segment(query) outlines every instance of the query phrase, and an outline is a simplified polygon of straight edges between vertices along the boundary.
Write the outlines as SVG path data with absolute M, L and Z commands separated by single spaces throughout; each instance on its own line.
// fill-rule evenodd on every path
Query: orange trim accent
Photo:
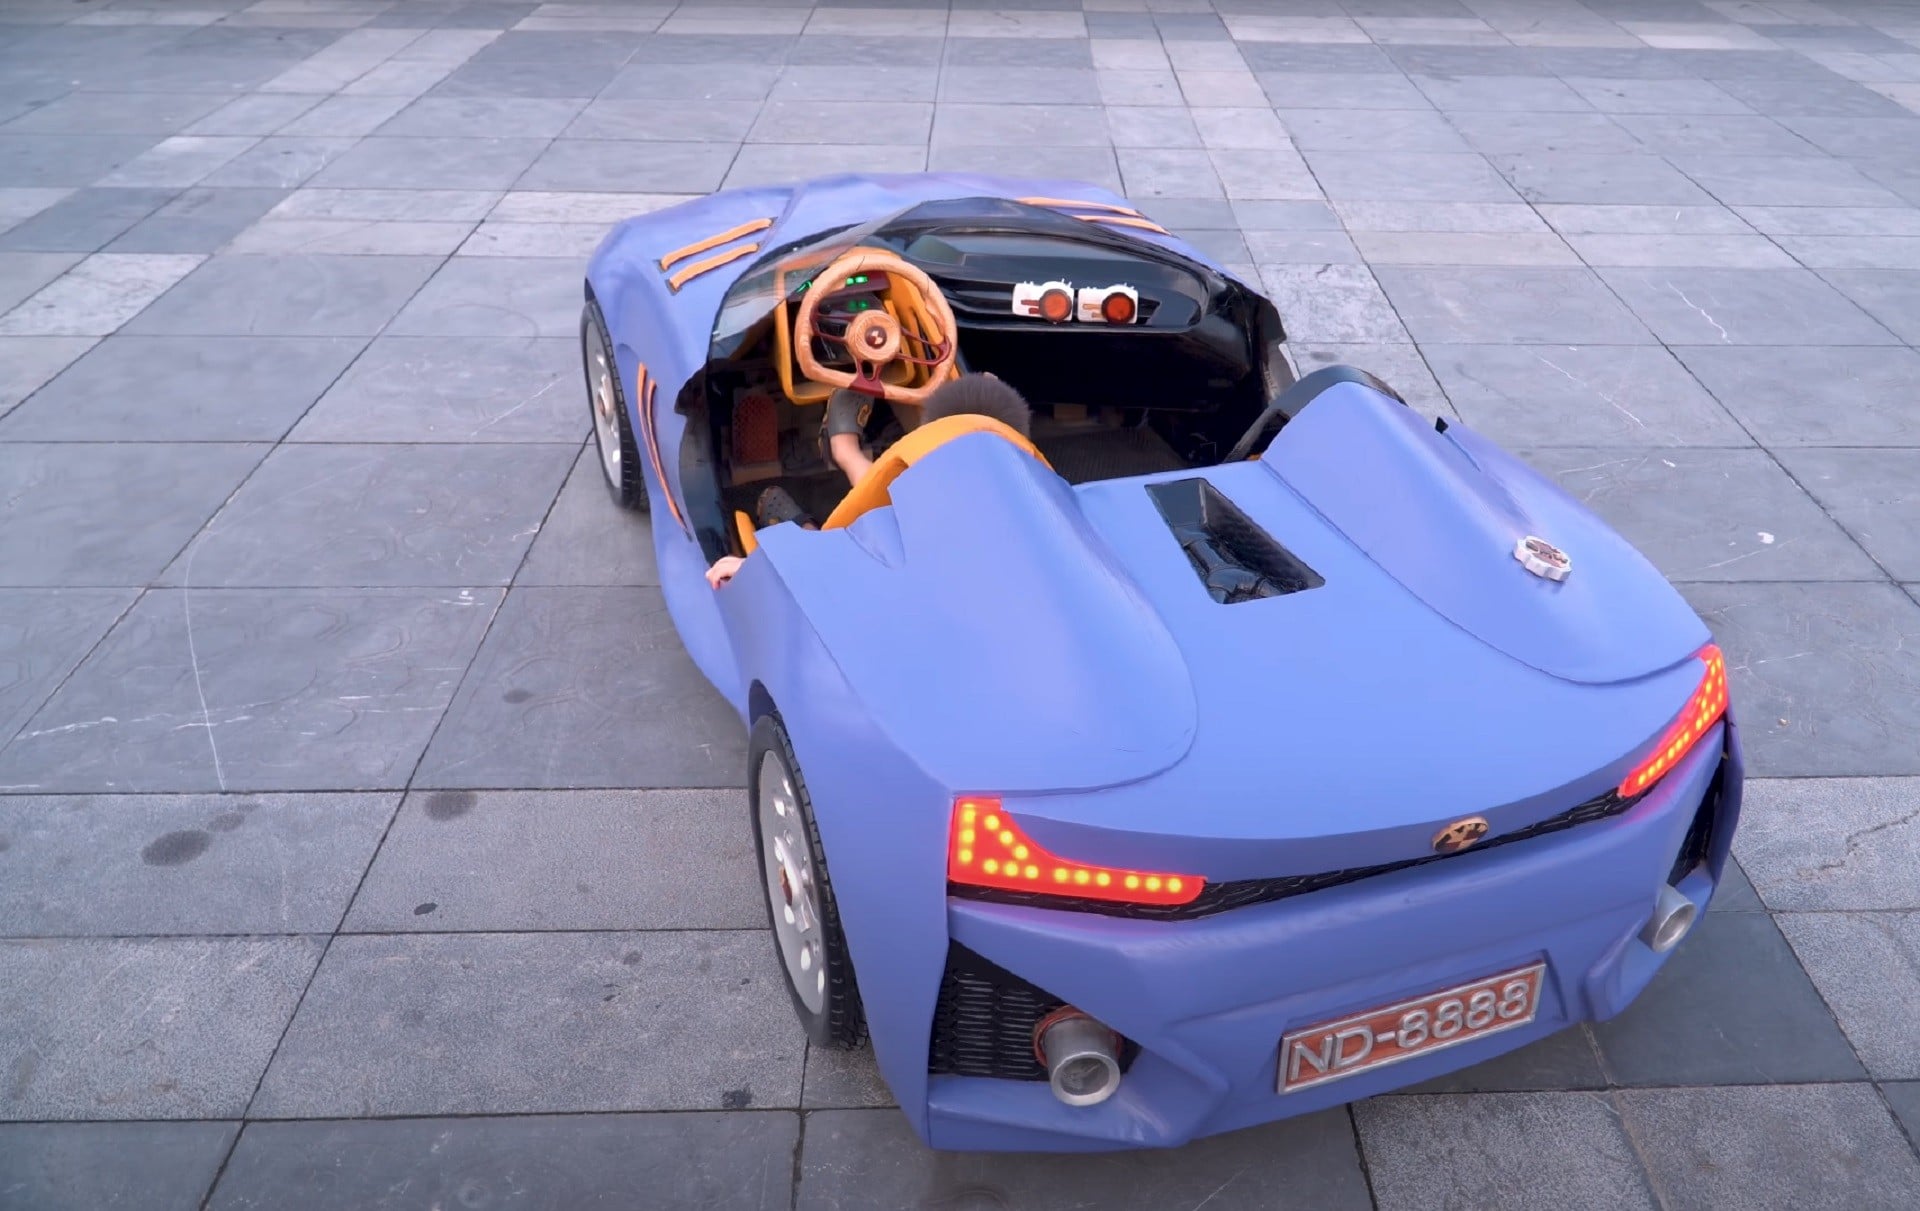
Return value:
M 744 554 L 750 555 L 757 550 L 757 539 L 754 526 L 747 513 L 735 510 L 734 517 L 737 534 Z
M 1140 211 L 1127 207 L 1093 201 L 1074 199 L 1063 199 L 1044 197 L 1024 197 L 1015 199 L 1019 203 L 1037 206 L 1079 208 L 1099 210 L 1117 214 L 1142 217 Z
M 767 229 L 773 225 L 773 220 L 768 217 L 748 222 L 672 251 L 658 261 L 659 268 L 664 272 L 680 261 L 743 237 Z
M 654 409 L 658 381 L 651 379 L 644 364 L 640 364 L 635 385 L 641 401 L 640 411 L 647 450 L 670 513 L 686 535 L 691 535 L 666 476 L 654 421 Z
M 971 413 L 952 415 L 925 423 L 905 434 L 875 461 L 871 470 L 846 496 L 822 525 L 823 530 L 846 527 L 870 510 L 891 505 L 890 485 L 914 463 L 948 442 L 973 433 L 989 432 L 1000 436 L 1045 465 L 1050 465 L 1030 440 L 1003 423 L 990 417 Z
M 761 246 L 757 243 L 750 243 L 689 264 L 676 272 L 668 279 L 671 290 L 677 292 L 687 282 L 711 270 L 756 252 Z
M 1121 216 L 1102 214 L 1089 215 L 1081 214 L 1072 216 L 1083 221 L 1105 223 L 1125 227 L 1146 230 L 1165 235 L 1171 234 L 1165 228 L 1145 218 L 1129 218 Z

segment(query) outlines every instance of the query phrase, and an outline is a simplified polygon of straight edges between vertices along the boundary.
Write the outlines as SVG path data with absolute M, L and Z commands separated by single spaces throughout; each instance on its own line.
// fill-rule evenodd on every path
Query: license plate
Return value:
M 1536 963 L 1402 1002 L 1289 1032 L 1282 1038 L 1279 1093 L 1289 1093 L 1443 1049 L 1526 1024 L 1535 1018 L 1545 964 Z

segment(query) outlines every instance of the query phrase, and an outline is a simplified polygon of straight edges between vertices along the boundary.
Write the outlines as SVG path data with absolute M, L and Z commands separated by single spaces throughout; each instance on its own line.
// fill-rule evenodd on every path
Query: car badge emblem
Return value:
M 1536 536 L 1529 535 L 1519 540 L 1514 549 L 1513 555 L 1528 571 L 1537 576 L 1555 581 L 1564 581 L 1570 573 L 1571 565 L 1570 557 L 1561 549 Z
M 1470 847 L 1482 839 L 1489 831 L 1489 823 L 1484 817 L 1472 816 L 1456 821 L 1440 831 L 1433 839 L 1432 847 L 1437 853 L 1445 854 L 1457 853 Z

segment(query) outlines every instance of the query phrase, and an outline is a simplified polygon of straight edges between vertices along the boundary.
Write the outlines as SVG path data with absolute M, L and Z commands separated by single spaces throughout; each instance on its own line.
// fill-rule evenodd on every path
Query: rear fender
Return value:
M 1544 476 L 1460 424 L 1438 431 L 1412 409 L 1359 383 L 1344 380 L 1325 389 L 1278 433 L 1263 456 L 1263 463 L 1324 520 L 1428 606 L 1486 644 L 1547 674 L 1583 684 L 1608 684 L 1634 680 L 1675 666 L 1710 640 L 1706 626 L 1665 578 L 1620 535 Z M 1573 569 L 1563 582 L 1531 575 L 1514 556 L 1515 545 L 1530 535 L 1542 538 L 1570 554 Z
M 951 796 L 895 747 L 876 725 L 794 603 L 772 562 L 758 553 L 748 557 L 736 577 L 715 594 L 747 684 L 744 699 L 758 699 L 751 687 L 759 685 L 786 728 L 810 794 L 881 1074 L 917 1132 L 925 1139 L 928 1042 L 947 946 L 945 855 Z

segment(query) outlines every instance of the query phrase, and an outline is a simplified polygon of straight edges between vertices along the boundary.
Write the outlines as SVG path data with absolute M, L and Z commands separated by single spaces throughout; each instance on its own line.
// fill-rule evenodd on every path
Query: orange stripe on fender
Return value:
M 1061 208 L 1091 209 L 1117 214 L 1141 217 L 1141 211 L 1126 207 L 1093 201 L 1039 197 L 1022 197 L 1014 200 L 1022 204 Z
M 1170 233 L 1163 227 L 1145 218 L 1131 218 L 1106 214 L 1083 215 L 1072 216 L 1082 220 L 1150 231 L 1165 235 Z
M 657 380 L 651 379 L 645 365 L 638 366 L 636 385 L 646 449 L 670 513 L 684 532 L 691 536 L 665 473 L 654 422 Z
M 759 249 L 759 243 L 750 243 L 689 264 L 677 271 L 668 279 L 670 288 L 676 293 L 687 282 L 711 270 L 751 254 Z
M 658 265 L 663 272 L 678 262 L 728 243 L 745 236 L 767 229 L 773 225 L 773 219 L 763 218 L 748 222 L 674 250 L 660 259 Z

